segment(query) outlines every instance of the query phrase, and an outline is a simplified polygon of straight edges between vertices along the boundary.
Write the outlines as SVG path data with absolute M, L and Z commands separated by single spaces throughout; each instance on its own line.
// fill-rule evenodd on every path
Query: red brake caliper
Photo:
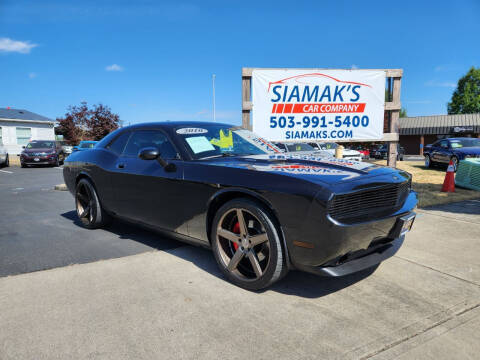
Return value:
M 239 222 L 236 222 L 233 227 L 232 231 L 236 234 L 240 234 L 240 227 Z M 233 243 L 234 249 L 237 250 L 239 246 L 238 245 L 237 243 Z

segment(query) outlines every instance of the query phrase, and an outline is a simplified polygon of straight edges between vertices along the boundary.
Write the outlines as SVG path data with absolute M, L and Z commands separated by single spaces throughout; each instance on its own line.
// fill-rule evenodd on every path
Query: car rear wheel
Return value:
M 452 156 L 451 160 L 453 163 L 453 167 L 455 172 L 457 171 L 459 160 L 456 156 Z
M 432 164 L 431 159 L 429 155 L 426 155 L 425 158 L 425 167 L 427 168 L 431 168 L 432 166 Z
M 91 182 L 85 178 L 79 180 L 76 188 L 75 199 L 77 214 L 83 226 L 89 229 L 96 229 L 105 226 L 111 219 L 102 207 L 100 203 L 95 189 Z
M 217 262 L 221 270 L 228 280 L 237 285 L 249 290 L 259 290 L 273 284 L 286 274 L 287 270 L 284 252 L 282 246 L 278 229 L 274 224 L 274 219 L 270 212 L 259 203 L 246 199 L 236 199 L 225 204 L 216 213 L 212 226 L 211 238 L 213 251 Z

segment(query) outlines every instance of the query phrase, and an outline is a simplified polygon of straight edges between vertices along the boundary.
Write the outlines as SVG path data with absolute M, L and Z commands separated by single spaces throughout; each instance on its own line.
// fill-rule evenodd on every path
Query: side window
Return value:
M 118 155 L 122 153 L 129 138 L 131 133 L 129 131 L 125 131 L 116 138 L 109 144 L 105 147 Z
M 449 147 L 448 145 L 448 141 L 446 140 L 444 140 L 440 142 L 440 147 L 444 148 L 448 148 Z
M 173 146 L 167 138 L 161 131 L 155 130 L 140 130 L 133 133 L 129 140 L 127 145 L 124 151 L 124 156 L 132 156 L 136 157 L 141 149 L 147 147 L 154 147 L 158 149 L 160 153 L 160 156 L 164 159 L 173 159 L 177 158 L 177 152 Z

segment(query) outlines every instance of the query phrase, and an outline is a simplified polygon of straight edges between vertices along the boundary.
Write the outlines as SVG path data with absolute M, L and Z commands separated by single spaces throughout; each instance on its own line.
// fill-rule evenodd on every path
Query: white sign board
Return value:
M 255 133 L 271 141 L 330 141 L 367 140 L 381 139 L 383 135 L 385 88 L 385 72 L 372 70 L 342 70 L 261 69 L 252 71 L 252 128 Z

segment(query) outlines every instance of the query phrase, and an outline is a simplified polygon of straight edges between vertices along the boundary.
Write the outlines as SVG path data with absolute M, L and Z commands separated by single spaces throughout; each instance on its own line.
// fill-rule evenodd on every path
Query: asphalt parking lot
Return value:
M 109 229 L 89 231 L 79 227 L 73 212 L 73 198 L 69 193 L 51 190 L 54 185 L 62 182 L 61 169 L 51 168 L 25 169 L 11 167 L 0 173 L 0 353 L 0 359 L 46 359 L 57 358 L 148 359 L 160 357 L 166 359 L 245 359 L 478 359 L 480 321 L 480 202 L 476 200 L 419 210 L 414 227 L 400 251 L 374 271 L 336 279 L 323 278 L 293 271 L 284 279 L 264 292 L 248 292 L 223 280 L 209 251 L 177 242 L 117 221 Z
M 73 195 L 66 191 L 57 191 L 53 189 L 55 185 L 63 183 L 62 168 L 43 167 L 33 168 L 22 168 L 14 166 L 0 170 L 0 255 L 0 276 L 12 275 L 74 264 L 84 263 L 136 254 L 155 249 L 170 249 L 183 245 L 179 242 L 165 238 L 122 222 L 114 222 L 107 230 L 90 231 L 81 227 L 76 218 Z

